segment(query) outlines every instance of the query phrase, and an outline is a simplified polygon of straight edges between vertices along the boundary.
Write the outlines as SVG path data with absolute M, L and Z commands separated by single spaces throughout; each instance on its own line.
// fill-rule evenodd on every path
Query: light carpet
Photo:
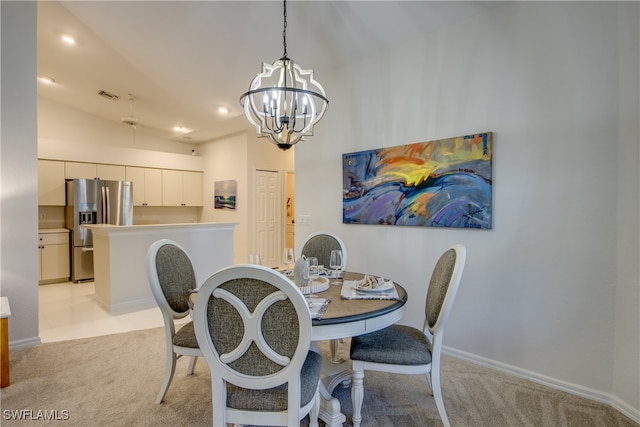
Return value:
M 158 328 L 113 335 L 45 344 L 11 352 L 11 386 L 0 390 L 1 420 L 2 427 L 55 425 L 74 426 L 210 426 L 212 422 L 210 379 L 206 362 L 200 358 L 193 376 L 186 376 L 188 359 L 179 360 L 175 375 L 163 404 L 155 404 L 165 366 L 163 328 Z M 551 426 L 638 427 L 638 425 L 610 407 L 494 370 L 450 357 L 444 357 L 442 371 L 442 383 L 445 405 L 452 426 L 488 427 Z M 422 427 L 442 425 L 424 376 L 397 375 L 366 372 L 362 427 Z M 339 388 L 333 394 L 339 399 L 350 427 L 352 411 L 349 388 Z M 321 346 L 323 353 L 328 348 Z

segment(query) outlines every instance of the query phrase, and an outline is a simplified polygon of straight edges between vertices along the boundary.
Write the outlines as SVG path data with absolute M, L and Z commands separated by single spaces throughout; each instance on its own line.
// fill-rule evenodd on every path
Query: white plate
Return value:
M 356 285 L 355 288 L 358 292 L 368 292 L 372 293 L 389 291 L 390 290 L 394 288 L 394 284 L 390 281 L 387 281 L 382 285 L 375 288 L 362 287 L 362 285 Z

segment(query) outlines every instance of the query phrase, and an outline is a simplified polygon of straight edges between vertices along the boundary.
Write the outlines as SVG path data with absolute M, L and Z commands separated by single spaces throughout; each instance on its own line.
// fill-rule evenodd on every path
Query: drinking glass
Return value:
M 342 251 L 340 250 L 332 250 L 330 256 L 330 267 L 333 271 L 334 269 L 333 276 L 334 277 L 339 279 L 339 275 L 338 271 L 342 268 Z M 336 284 L 340 284 L 337 281 L 333 283 Z
M 250 254 L 249 257 L 249 264 L 260 265 L 261 265 L 261 258 L 259 254 Z
M 303 266 L 301 270 L 300 271 L 300 277 L 296 278 L 294 273 L 294 279 L 297 285 L 303 287 L 309 286 L 310 278 L 309 264 L 308 259 L 303 259 Z M 297 266 L 299 262 L 296 265 L 296 269 L 297 271 Z
M 309 257 L 307 258 L 309 265 L 310 274 L 315 275 L 319 273 L 318 261 L 317 257 Z
M 285 248 L 283 252 L 283 263 L 285 266 L 289 271 L 295 262 L 293 248 Z

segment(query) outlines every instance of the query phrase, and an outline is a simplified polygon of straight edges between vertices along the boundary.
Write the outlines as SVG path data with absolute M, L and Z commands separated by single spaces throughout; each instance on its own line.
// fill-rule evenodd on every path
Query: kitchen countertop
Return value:
M 122 225 L 102 224 L 92 224 L 80 225 L 83 227 L 92 230 L 93 234 L 104 235 L 135 232 L 156 232 L 160 230 L 196 230 L 200 229 L 205 230 L 209 230 L 217 228 L 222 228 L 235 227 L 239 223 L 227 223 L 221 222 L 219 223 L 187 223 L 165 224 Z
M 53 228 L 49 229 L 39 229 L 38 232 L 39 234 L 58 233 L 67 233 L 71 230 L 64 228 Z

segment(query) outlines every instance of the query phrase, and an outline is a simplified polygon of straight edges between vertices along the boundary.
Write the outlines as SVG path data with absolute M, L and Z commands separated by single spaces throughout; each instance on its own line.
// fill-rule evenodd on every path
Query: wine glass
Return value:
M 332 275 L 336 278 L 338 279 L 339 277 L 338 269 L 339 271 L 342 267 L 342 251 L 340 250 L 332 250 L 330 256 L 330 261 L 329 265 L 332 270 L 334 270 Z M 340 284 L 337 281 L 333 283 L 336 284 Z
M 263 264 L 261 262 L 261 258 L 259 254 L 250 254 L 249 257 L 249 264 L 259 265 Z
M 283 255 L 283 263 L 285 266 L 287 270 L 291 270 L 291 268 L 295 262 L 293 248 L 284 248 Z
M 308 257 L 307 260 L 308 260 L 310 273 L 313 275 L 317 275 L 319 271 L 318 257 Z

